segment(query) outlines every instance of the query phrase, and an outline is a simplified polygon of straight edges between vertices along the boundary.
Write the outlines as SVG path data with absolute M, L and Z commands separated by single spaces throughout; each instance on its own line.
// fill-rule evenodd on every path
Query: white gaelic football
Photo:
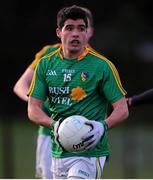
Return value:
M 85 134 L 91 130 L 91 126 L 85 124 L 86 121 L 88 121 L 88 119 L 82 116 L 78 115 L 73 115 L 63 120 L 63 121 L 60 125 L 58 129 L 59 141 L 63 148 L 68 151 L 71 152 L 79 152 L 84 151 L 84 144 L 82 140 L 82 138 Z

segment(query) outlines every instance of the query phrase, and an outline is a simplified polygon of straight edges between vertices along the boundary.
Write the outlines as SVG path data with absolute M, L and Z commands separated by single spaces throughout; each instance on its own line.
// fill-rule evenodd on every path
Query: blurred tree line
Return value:
M 1 69 L 0 73 L 2 90 L 0 107 L 2 116 L 10 116 L 18 114 L 22 114 L 26 115 L 26 104 L 13 94 L 12 89 L 15 83 L 25 69 L 32 61 L 36 52 L 40 50 L 45 44 L 52 44 L 58 41 L 55 33 L 56 23 L 56 15 L 58 10 L 63 6 L 75 4 L 88 7 L 93 12 L 95 30 L 95 34 L 91 41 L 92 46 L 107 57 L 115 64 L 119 71 L 123 85 L 127 91 L 129 95 L 140 92 L 152 87 L 151 81 L 153 57 L 152 58 L 153 38 L 152 34 L 153 30 L 153 23 L 152 19 L 153 11 L 153 3 L 151 0 L 145 1 L 146 0 L 137 1 L 139 0 L 129 1 L 131 0 L 123 1 L 119 0 L 115 1 L 111 0 L 101 2 L 101 6 L 97 0 L 97 2 L 92 0 L 88 1 L 87 0 L 81 1 L 57 0 L 55 4 L 51 1 L 47 0 L 41 1 L 37 0 L 29 1 L 9 0 L 1 1 L 0 11 L 1 33 L 0 32 L 1 40 Z

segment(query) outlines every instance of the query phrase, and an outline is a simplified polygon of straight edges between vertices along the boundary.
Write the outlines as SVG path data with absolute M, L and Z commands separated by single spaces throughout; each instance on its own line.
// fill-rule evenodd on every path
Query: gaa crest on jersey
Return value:
M 88 76 L 88 72 L 82 72 L 81 75 L 81 79 L 83 82 L 87 80 Z
M 57 76 L 57 74 L 55 70 L 48 69 L 47 73 L 45 74 L 48 76 Z

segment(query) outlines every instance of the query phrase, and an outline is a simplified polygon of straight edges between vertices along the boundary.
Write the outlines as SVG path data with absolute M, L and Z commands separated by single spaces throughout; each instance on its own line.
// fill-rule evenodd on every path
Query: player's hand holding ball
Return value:
M 92 127 L 92 130 L 90 131 L 82 138 L 84 143 L 85 149 L 88 150 L 94 148 L 100 140 L 103 135 L 105 131 L 105 129 L 106 131 L 108 127 L 105 121 L 102 123 L 94 120 L 90 120 L 84 124 L 89 125 Z
M 81 152 L 94 148 L 97 144 L 103 135 L 106 129 L 106 124 L 104 120 L 103 123 L 93 120 L 89 120 L 86 118 L 82 116 L 78 115 L 74 115 L 69 117 L 68 117 L 65 119 L 58 120 L 54 125 L 54 131 L 55 143 L 57 144 L 64 150 L 75 153 L 80 152 Z
M 58 120 L 54 125 L 54 133 L 55 143 L 57 144 L 64 150 L 75 153 L 82 152 L 86 150 L 85 147 L 84 142 L 82 138 L 85 135 L 90 131 L 92 130 L 92 129 L 91 125 L 85 124 L 85 123 L 89 121 L 88 119 L 83 116 L 77 115 L 73 115 L 61 120 Z

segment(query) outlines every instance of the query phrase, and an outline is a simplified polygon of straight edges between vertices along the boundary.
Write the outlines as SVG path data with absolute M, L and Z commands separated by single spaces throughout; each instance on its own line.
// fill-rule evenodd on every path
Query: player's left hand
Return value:
M 100 139 L 103 135 L 105 131 L 105 129 L 104 124 L 101 123 L 97 121 L 92 120 L 85 123 L 86 124 L 92 127 L 92 130 L 86 134 L 83 138 L 83 139 L 85 146 L 85 150 L 88 150 L 94 148 L 96 146 Z

